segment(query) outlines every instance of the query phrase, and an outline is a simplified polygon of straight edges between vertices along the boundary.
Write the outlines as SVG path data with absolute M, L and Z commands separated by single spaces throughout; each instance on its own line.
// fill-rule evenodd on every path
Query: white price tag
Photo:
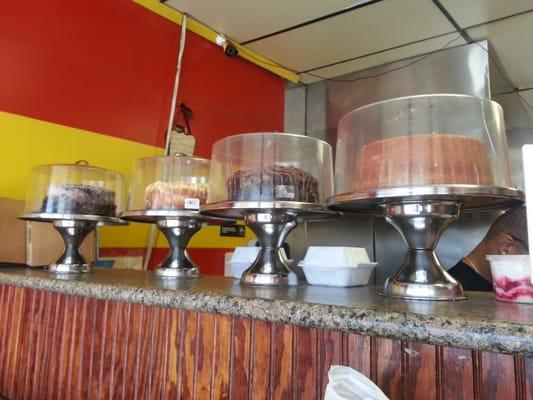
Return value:
M 184 208 L 187 209 L 198 210 L 200 207 L 200 200 L 197 198 L 185 198 L 184 204 Z

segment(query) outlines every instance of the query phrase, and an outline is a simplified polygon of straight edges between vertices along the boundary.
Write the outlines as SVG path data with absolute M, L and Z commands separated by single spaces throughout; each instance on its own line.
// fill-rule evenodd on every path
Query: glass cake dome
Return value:
M 384 188 L 461 185 L 475 185 L 505 187 L 512 187 L 502 107 L 493 101 L 465 95 L 435 94 L 398 98 L 371 104 L 357 109 L 345 115 L 339 122 L 336 155 L 336 194 L 363 192 Z
M 263 202 L 276 201 L 323 204 L 327 198 L 333 194 L 333 174 L 331 145 L 321 140 L 306 136 L 287 133 L 250 133 L 231 136 L 221 139 L 213 145 L 208 203 L 227 202 Z
M 157 156 L 136 160 L 132 173 L 127 207 L 128 211 L 159 211 L 186 210 L 197 211 L 201 205 L 205 204 L 207 200 L 208 184 L 210 169 L 210 160 L 198 157 L 180 156 Z
M 70 218 L 70 216 L 116 217 L 123 210 L 124 200 L 124 176 L 120 173 L 88 165 L 78 164 L 53 164 L 51 165 L 41 165 L 33 168 L 25 206 L 25 215 L 46 214 L 50 219 L 57 218 Z

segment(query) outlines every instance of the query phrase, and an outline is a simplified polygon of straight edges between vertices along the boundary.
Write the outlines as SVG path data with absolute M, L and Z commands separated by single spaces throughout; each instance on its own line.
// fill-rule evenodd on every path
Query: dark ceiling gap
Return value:
M 392 50 L 429 40 L 451 34 L 457 31 L 452 31 L 450 32 L 441 34 L 429 37 L 389 48 L 370 53 L 365 54 L 360 56 L 354 57 L 339 61 L 316 67 L 302 71 L 297 73 L 302 73 L 315 71 L 332 66 L 352 61 L 370 56 Z M 532 13 L 533 9 L 523 11 L 480 23 L 461 28 L 466 34 L 466 31 L 481 26 L 501 21 L 526 14 Z M 464 39 L 463 33 L 460 32 Z M 471 43 L 476 42 L 474 39 Z M 469 35 L 467 36 L 472 40 Z
M 459 34 L 460 33 L 464 40 L 468 43 L 474 43 L 474 41 L 468 34 L 465 29 L 464 29 L 457 23 L 453 17 L 440 1 L 441 0 L 432 0 L 433 3 L 452 25 L 456 30 Z
M 339 61 L 316 67 L 307 70 L 296 72 L 300 74 L 303 73 L 310 72 L 348 62 L 378 54 L 392 50 L 393 50 L 414 44 L 420 43 L 429 40 L 452 34 L 457 33 L 455 30 L 448 32 L 436 35 L 410 42 L 388 48 L 369 53 L 362 55 Z
M 242 42 L 241 45 L 245 45 L 268 38 L 274 36 L 278 35 L 297 29 L 328 19 L 350 12 L 359 9 L 360 9 L 380 2 L 384 0 L 370 0 L 363 2 L 359 2 L 356 4 L 328 14 L 291 26 L 265 35 Z
M 491 20 L 482 22 L 480 23 L 465 27 L 464 30 L 468 30 L 493 23 L 502 21 L 508 19 L 526 14 L 532 13 L 533 9 L 528 9 L 530 10 L 527 10 L 516 13 L 501 17 Z

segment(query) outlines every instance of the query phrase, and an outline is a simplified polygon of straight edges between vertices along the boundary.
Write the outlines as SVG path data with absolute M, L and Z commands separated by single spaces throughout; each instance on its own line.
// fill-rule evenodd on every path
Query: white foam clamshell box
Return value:
M 358 286 L 367 285 L 374 269 L 377 263 L 370 261 L 366 249 L 354 247 L 310 246 L 304 259 L 298 264 L 303 270 L 309 284 L 314 285 L 319 285 L 341 287 Z

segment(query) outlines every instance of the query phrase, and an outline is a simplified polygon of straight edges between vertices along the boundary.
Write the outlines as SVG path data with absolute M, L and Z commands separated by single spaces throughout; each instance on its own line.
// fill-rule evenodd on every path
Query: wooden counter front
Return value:
M 70 295 L 2 284 L 0 288 L 0 394 L 11 399 L 323 399 L 329 366 L 339 364 L 352 366 L 374 380 L 391 399 L 533 399 L 533 363 L 531 358 L 432 345 L 244 318 Z

